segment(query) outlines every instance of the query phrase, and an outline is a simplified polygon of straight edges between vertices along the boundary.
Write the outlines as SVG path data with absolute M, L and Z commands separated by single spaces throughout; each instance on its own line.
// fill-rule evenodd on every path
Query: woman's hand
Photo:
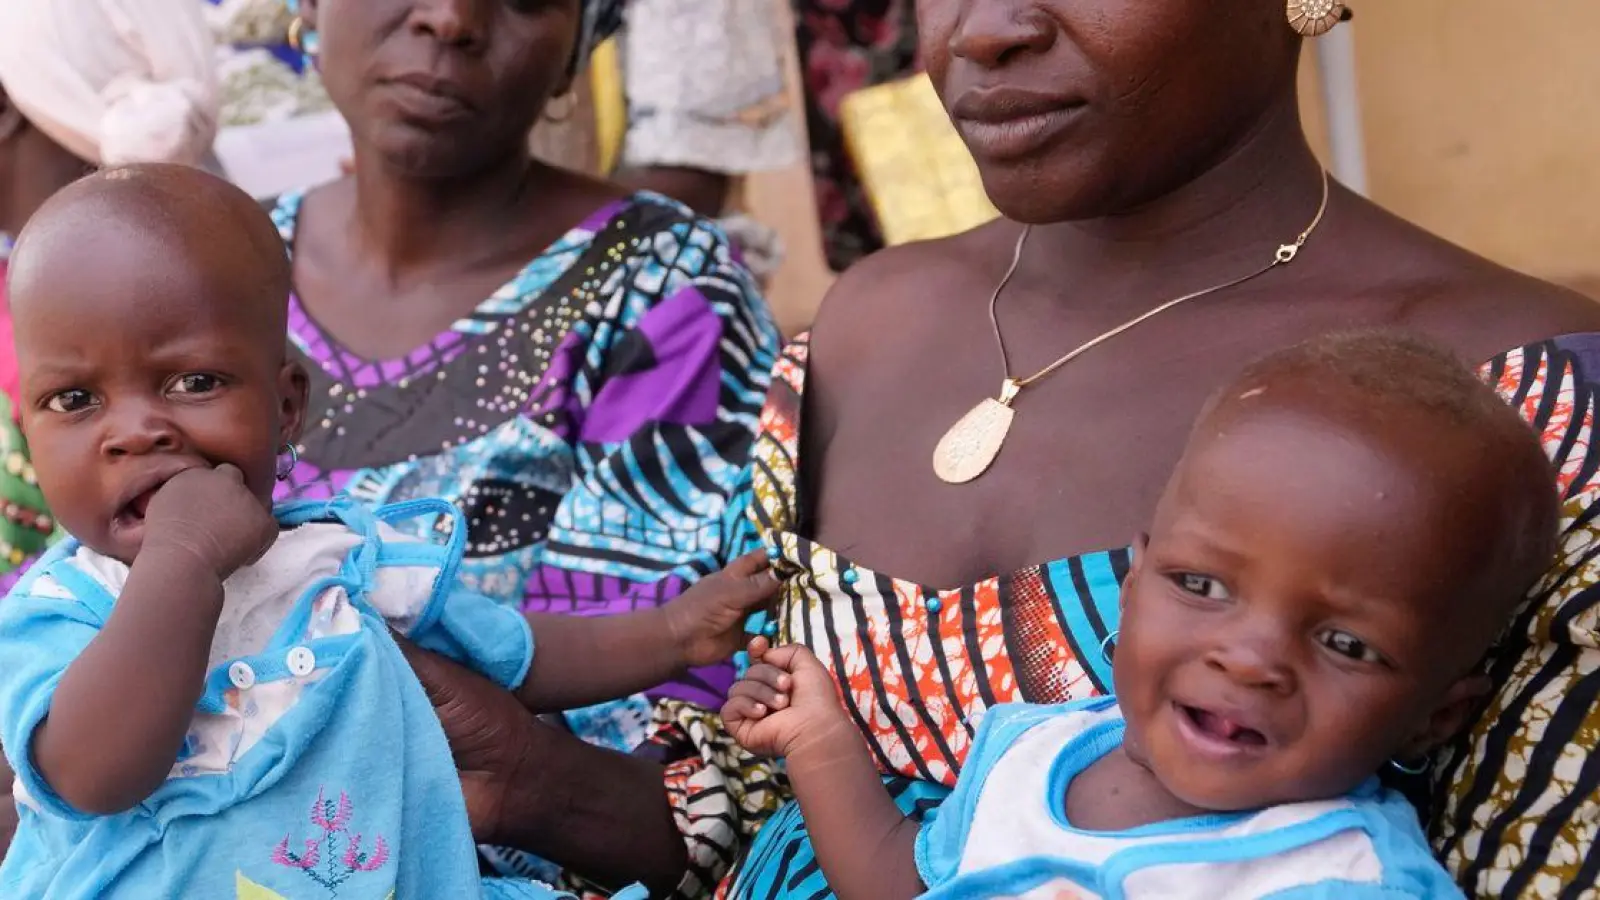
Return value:
M 646 760 L 587 745 L 569 732 L 544 725 L 522 707 L 514 695 L 472 671 L 419 648 L 397 635 L 396 639 L 421 682 L 444 728 L 458 770 L 475 841 L 526 850 L 614 889 L 636 881 L 644 883 L 655 897 L 671 894 L 687 867 L 687 851 L 666 798 L 662 767 Z
M 423 686 L 445 730 L 459 774 L 474 838 L 481 843 L 496 843 L 502 833 L 507 788 L 525 777 L 529 745 L 521 731 L 536 725 L 514 696 L 483 677 L 395 636 Z

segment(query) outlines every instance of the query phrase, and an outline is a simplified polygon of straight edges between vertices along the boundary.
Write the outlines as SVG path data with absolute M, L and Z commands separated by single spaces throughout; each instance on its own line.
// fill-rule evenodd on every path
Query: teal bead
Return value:
M 841 573 L 841 579 L 844 584 L 851 585 L 855 584 L 859 579 L 859 574 L 853 569 L 847 569 Z
M 938 614 L 942 608 L 942 602 L 937 596 L 926 600 L 925 607 L 929 613 Z
M 762 629 L 762 634 L 770 638 L 775 637 L 778 633 L 778 626 L 776 622 L 768 621 Z

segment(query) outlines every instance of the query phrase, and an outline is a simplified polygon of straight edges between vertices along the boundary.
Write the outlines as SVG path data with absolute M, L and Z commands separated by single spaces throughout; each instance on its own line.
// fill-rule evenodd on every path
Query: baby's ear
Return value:
M 1125 607 L 1131 590 L 1139 575 L 1140 567 L 1145 555 L 1149 541 L 1149 534 L 1141 532 L 1136 537 L 1131 546 L 1131 557 L 1128 574 L 1123 580 L 1119 595 L 1119 608 Z
M 280 418 L 281 442 L 286 443 L 296 443 L 302 435 L 308 402 L 309 380 L 306 371 L 298 361 L 291 360 L 285 363 L 279 374 Z
M 1397 756 L 1400 761 L 1409 763 L 1423 757 L 1448 741 L 1465 728 L 1493 688 L 1493 681 L 1485 675 L 1473 674 L 1457 680 L 1447 691 L 1425 721 L 1401 748 Z

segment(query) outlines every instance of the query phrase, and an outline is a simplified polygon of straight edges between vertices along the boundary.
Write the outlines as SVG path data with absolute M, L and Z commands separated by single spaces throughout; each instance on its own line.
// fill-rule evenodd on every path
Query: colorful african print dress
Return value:
M 427 497 L 447 498 L 464 513 L 467 532 L 460 576 L 466 588 L 528 611 L 606 616 L 669 601 L 695 580 L 721 567 L 731 530 L 728 501 L 744 470 L 777 347 L 777 332 L 756 287 L 719 230 L 671 200 L 644 193 L 605 207 L 560 238 L 466 317 L 405 357 L 372 361 L 354 354 L 324 330 L 297 297 L 290 300 L 290 346 L 311 373 L 311 402 L 297 466 L 278 499 L 324 498 L 341 491 L 374 506 Z M 595 743 L 630 751 L 659 731 L 648 752 L 673 768 L 675 779 L 721 779 L 709 762 L 726 751 L 703 746 L 733 673 L 730 664 L 700 669 L 640 696 L 566 715 L 572 730 Z M 282 197 L 273 215 L 286 245 L 293 249 L 301 194 Z M 417 532 L 448 532 L 453 518 L 441 515 L 412 520 Z M 501 857 L 521 870 L 522 857 Z
M 953 590 L 938 590 L 869 570 L 799 534 L 801 496 L 796 481 L 808 347 L 803 339 L 782 353 L 752 457 L 746 533 L 735 548 L 764 544 L 775 549 L 787 587 L 775 617 L 779 641 L 807 644 L 834 673 L 846 709 L 861 731 L 898 805 L 916 820 L 943 802 L 971 751 L 975 717 L 1000 702 L 1061 703 L 1102 694 L 1111 681 L 1103 644 L 1116 627 L 1118 588 L 1131 560 L 1126 548 L 1074 556 Z M 1600 450 L 1592 441 L 1600 389 L 1600 333 L 1554 339 L 1504 353 L 1483 366 L 1484 377 L 1538 429 L 1559 470 L 1564 500 L 1562 553 L 1498 650 L 1492 673 L 1499 688 L 1488 714 L 1441 761 L 1435 772 L 1440 787 L 1430 823 L 1436 849 L 1469 895 L 1485 897 L 1593 898 L 1600 883 L 1600 853 L 1593 849 L 1600 816 L 1600 564 Z M 745 777 L 746 792 L 733 803 L 706 797 L 702 805 L 720 816 L 717 854 L 708 851 L 705 831 L 696 837 L 700 862 L 732 860 L 741 842 L 760 830 L 717 895 L 745 900 L 825 900 L 832 897 L 816 863 L 797 805 L 779 805 L 786 788 L 768 764 L 734 753 L 726 763 Z

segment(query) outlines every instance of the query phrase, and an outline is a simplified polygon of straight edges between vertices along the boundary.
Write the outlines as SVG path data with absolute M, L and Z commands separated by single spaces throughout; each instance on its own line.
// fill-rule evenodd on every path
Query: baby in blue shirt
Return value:
M 1430 751 L 1463 725 L 1490 689 L 1477 664 L 1553 553 L 1558 515 L 1553 473 L 1536 437 L 1515 412 L 1449 353 L 1407 336 L 1372 333 L 1321 338 L 1254 363 L 1208 404 L 1140 542 L 1122 590 L 1119 630 L 1110 654 L 1116 697 L 1062 705 L 1002 704 L 983 715 L 953 793 L 920 825 L 903 816 L 881 787 L 866 747 L 841 707 L 834 679 L 808 649 L 753 644 L 756 663 L 732 691 L 723 716 L 731 732 L 747 749 L 784 758 L 822 870 L 840 900 L 911 898 L 1290 900 L 1461 897 L 1461 892 L 1433 859 L 1412 807 L 1374 778 L 1386 763 L 1420 773 Z
M 307 379 L 284 353 L 290 269 L 275 229 L 252 200 L 228 184 L 189 168 L 147 166 L 103 171 L 58 194 L 29 222 L 10 260 L 9 285 L 24 403 L 21 411 L 41 489 L 70 538 L 40 561 L 0 605 L 0 742 L 15 773 L 21 826 L 0 871 L 0 896 L 11 900 L 183 896 L 275 900 L 566 896 L 540 885 L 481 878 L 463 798 L 444 733 L 391 632 L 469 665 L 511 690 L 534 711 L 555 711 L 611 699 L 660 683 L 687 667 L 723 661 L 743 642 L 743 619 L 777 589 L 760 554 L 742 559 L 662 608 L 602 619 L 522 615 L 457 586 L 465 527 L 448 504 L 421 502 L 370 511 L 347 499 L 272 507 L 272 484 L 291 467 L 306 405 Z M 429 540 L 407 537 L 391 525 L 412 516 L 441 514 L 454 525 Z

